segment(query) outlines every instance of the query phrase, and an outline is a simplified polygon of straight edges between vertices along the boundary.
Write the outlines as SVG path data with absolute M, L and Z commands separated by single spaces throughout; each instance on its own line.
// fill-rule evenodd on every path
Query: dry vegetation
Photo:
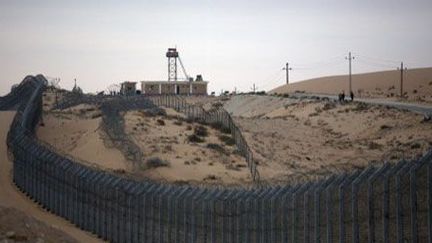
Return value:
M 179 117 L 174 110 L 167 109 L 168 116 L 153 115 L 142 111 L 133 111 L 125 113 L 126 125 L 126 131 L 141 148 L 146 157 L 156 158 L 160 161 L 165 161 L 164 166 L 151 166 L 145 165 L 141 166 L 142 170 L 133 172 L 139 175 L 157 180 L 167 181 L 177 183 L 189 183 L 198 184 L 203 183 L 246 184 L 251 182 L 249 173 L 247 169 L 245 159 L 236 153 L 236 148 L 230 139 L 221 131 L 210 126 L 191 122 L 180 115 Z

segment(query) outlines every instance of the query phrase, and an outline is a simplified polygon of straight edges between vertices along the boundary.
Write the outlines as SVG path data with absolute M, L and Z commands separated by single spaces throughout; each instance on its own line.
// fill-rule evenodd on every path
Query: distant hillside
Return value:
M 386 71 L 369 73 L 357 74 L 352 75 L 352 88 L 356 96 L 369 97 L 389 97 L 398 96 L 400 92 L 400 71 L 395 70 L 393 71 Z M 336 94 L 342 91 L 349 92 L 348 75 L 342 75 L 338 76 L 333 76 L 316 78 L 281 86 L 270 91 L 270 93 L 291 93 L 297 91 L 304 91 L 308 93 Z M 432 101 L 432 68 L 420 68 L 416 69 L 410 69 L 405 72 L 404 81 L 404 90 L 409 99 L 417 99 L 429 101 Z

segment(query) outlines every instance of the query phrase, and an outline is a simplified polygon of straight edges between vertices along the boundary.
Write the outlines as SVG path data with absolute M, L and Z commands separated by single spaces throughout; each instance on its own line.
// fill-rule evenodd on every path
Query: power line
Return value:
M 305 67 L 298 66 L 295 64 L 290 65 L 293 66 L 293 69 L 298 70 L 318 70 L 330 67 L 334 67 L 340 65 L 344 63 L 343 58 L 339 59 L 341 60 L 337 60 L 330 62 L 325 63 L 317 66 L 313 66 Z
M 363 59 L 358 58 L 357 61 L 358 61 L 360 65 L 361 64 L 372 67 L 377 67 L 384 68 L 393 69 L 395 65 L 385 64 L 378 63 L 367 61 L 361 60 Z
M 333 64 L 336 62 L 341 62 L 341 60 L 343 60 L 344 55 L 342 54 L 339 55 L 327 58 L 324 60 L 316 62 L 304 63 L 291 63 L 291 66 L 294 66 L 295 69 L 302 68 L 309 68 L 318 67 L 324 65 Z
M 365 59 L 376 63 L 384 63 L 386 64 L 391 63 L 392 65 L 399 64 L 400 61 L 393 60 L 380 58 L 376 57 L 366 56 L 368 55 L 357 54 L 356 52 L 356 56 L 359 58 Z
M 399 60 L 395 60 L 377 57 L 369 56 L 371 55 L 366 55 L 355 53 L 355 55 L 359 58 L 363 59 L 366 61 L 371 62 L 375 64 L 387 65 L 391 65 L 391 69 L 392 68 L 396 65 L 397 65 L 401 64 Z M 417 60 L 408 60 L 404 58 L 404 63 L 409 63 L 409 64 L 421 67 L 425 66 L 425 63 Z

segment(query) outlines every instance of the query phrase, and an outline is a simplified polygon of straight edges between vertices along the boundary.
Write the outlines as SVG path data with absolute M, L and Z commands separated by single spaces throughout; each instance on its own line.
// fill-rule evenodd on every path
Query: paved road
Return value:
M 432 105 L 428 105 L 409 103 L 393 101 L 389 100 L 379 99 L 371 99 L 359 98 L 355 98 L 355 101 L 363 102 L 365 103 L 379 105 L 394 107 L 400 109 L 408 110 L 414 112 L 419 113 L 425 115 L 432 116 Z M 306 94 L 303 93 L 299 94 L 292 94 L 298 97 L 310 97 L 314 96 L 322 98 L 326 97 L 327 98 L 335 100 L 338 100 L 338 97 L 334 95 L 311 94 Z

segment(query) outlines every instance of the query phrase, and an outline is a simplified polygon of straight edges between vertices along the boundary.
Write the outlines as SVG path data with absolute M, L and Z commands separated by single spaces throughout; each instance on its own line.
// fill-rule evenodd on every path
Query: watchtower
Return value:
M 166 56 L 168 59 L 168 81 L 177 81 L 177 60 L 179 57 L 179 55 L 176 49 L 177 48 L 168 48 L 168 50 L 166 54 Z

